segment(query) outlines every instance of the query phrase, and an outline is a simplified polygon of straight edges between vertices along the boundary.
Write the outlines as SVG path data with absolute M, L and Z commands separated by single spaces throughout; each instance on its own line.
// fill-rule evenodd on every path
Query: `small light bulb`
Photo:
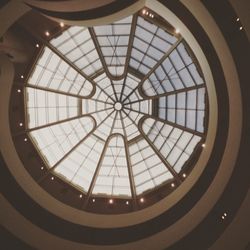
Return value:
M 184 172 L 182 176 L 185 178 L 186 176 L 186 174 Z
M 126 201 L 126 205 L 129 205 L 129 201 Z
M 19 126 L 22 127 L 23 125 L 23 123 L 19 123 Z
M 19 89 L 16 91 L 19 93 L 22 91 Z
M 224 213 L 225 218 L 227 215 L 227 213 Z
M 175 187 L 175 184 L 173 183 L 171 183 L 171 187 Z
M 45 169 L 43 168 L 45 167 L 41 167 L 41 170 Z
M 22 80 L 24 77 L 22 74 L 21 76 Z
M 39 44 L 36 44 L 36 48 L 39 48 Z
M 143 203 L 144 202 L 144 198 L 140 198 L 140 202 Z
M 238 23 L 240 20 L 239 16 L 236 20 Z
M 206 145 L 203 143 L 202 146 L 204 149 Z
M 110 199 L 109 202 L 109 204 L 113 204 L 113 199 Z
M 63 27 L 65 26 L 63 22 L 60 22 L 60 26 Z
M 179 34 L 180 32 L 181 31 L 177 28 L 175 31 L 176 34 Z
M 54 177 L 52 175 L 51 180 L 54 180 Z
M 25 143 L 27 140 L 27 138 L 24 138 Z
M 142 14 L 145 15 L 146 14 L 146 10 L 144 9 L 143 8 Z
M 95 199 L 92 199 L 92 202 L 95 202 Z
M 81 198 L 84 196 L 81 194 L 78 196 Z
M 50 35 L 49 31 L 46 31 L 45 34 L 46 36 L 50 36 Z
M 224 216 L 221 217 L 224 221 L 225 217 Z
M 239 30 L 242 30 L 243 28 L 244 27 L 240 26 Z

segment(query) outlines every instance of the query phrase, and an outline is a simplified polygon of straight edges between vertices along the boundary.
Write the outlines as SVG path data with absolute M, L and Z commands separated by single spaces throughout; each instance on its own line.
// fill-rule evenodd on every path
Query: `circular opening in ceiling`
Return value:
M 117 101 L 114 105 L 115 110 L 118 111 L 122 110 L 122 103 L 118 102 Z
M 174 28 L 162 18 L 148 9 L 149 16 L 142 11 L 111 24 L 87 28 L 78 26 L 65 27 L 59 35 L 52 34 L 40 49 L 29 75 L 25 80 L 25 130 L 43 163 L 41 175 L 37 182 L 56 196 L 51 181 L 60 185 L 64 197 L 73 189 L 71 195 L 81 199 L 78 208 L 100 213 L 118 213 L 135 211 L 153 204 L 175 190 L 188 176 L 198 158 L 205 140 L 208 118 L 206 86 L 200 67 L 194 55 L 180 33 L 176 33 Z

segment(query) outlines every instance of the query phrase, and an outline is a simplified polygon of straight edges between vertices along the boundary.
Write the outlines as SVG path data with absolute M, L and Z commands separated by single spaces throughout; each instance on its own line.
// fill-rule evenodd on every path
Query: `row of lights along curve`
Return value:
M 221 217 L 222 220 L 225 220 L 227 216 L 227 213 L 224 213 Z M 115 203 L 114 202 L 114 200 L 113 199 L 109 199 L 108 203 L 111 204 Z M 140 203 L 144 203 L 144 201 L 145 201 L 143 197 L 139 199 Z M 173 183 L 171 183 L 171 187 L 174 188 L 175 186 L 175 184 Z M 184 179 L 186 176 L 186 174 L 184 173 L 182 175 Z M 81 198 L 83 198 L 83 195 L 81 194 L 78 196 Z M 126 205 L 129 205 L 129 201 L 126 201 Z M 25 142 L 29 139 L 25 138 L 24 139 Z M 52 175 L 51 180 L 54 180 L 54 176 L 53 177 Z M 93 198 L 92 201 L 93 202 L 97 201 Z M 202 144 L 203 149 L 205 146 L 205 144 Z M 21 123 L 18 125 L 23 126 L 23 124 Z M 41 170 L 45 169 L 43 168 L 45 167 L 41 167 Z
M 49 31 L 45 31 L 45 34 L 47 37 L 51 35 L 50 34 Z M 60 22 L 60 27 L 64 27 L 65 26 L 63 22 Z M 41 47 L 40 46 L 38 43 L 34 46 L 37 48 Z M 17 92 L 20 93 L 22 92 L 21 89 L 17 89 Z M 21 128 L 23 125 L 23 123 L 20 122 L 19 125 Z M 24 141 L 26 142 L 28 140 L 25 136 Z M 21 79 L 24 79 L 24 75 L 21 75 Z
M 240 21 L 240 19 L 241 18 L 237 17 L 236 22 L 239 23 Z M 243 27 L 244 26 L 240 25 L 239 30 L 243 30 Z
M 139 199 L 140 203 L 144 203 L 145 201 L 146 200 L 142 197 Z M 114 204 L 114 199 L 109 199 L 108 202 L 110 204 Z M 171 183 L 171 187 L 173 188 L 175 187 L 175 183 Z M 51 178 L 52 182 L 55 178 L 53 175 Z M 186 175 L 184 172 L 182 176 L 183 176 L 185 179 Z M 78 196 L 81 198 L 83 198 L 83 195 L 81 194 Z M 126 205 L 129 205 L 129 201 L 126 201 Z M 97 201 L 93 198 L 92 201 L 93 202 Z M 41 170 L 45 169 L 43 168 L 45 167 L 41 167 Z

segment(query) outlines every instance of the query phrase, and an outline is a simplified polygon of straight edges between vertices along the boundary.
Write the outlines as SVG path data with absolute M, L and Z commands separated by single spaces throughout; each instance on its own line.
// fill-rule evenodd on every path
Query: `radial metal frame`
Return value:
M 202 88 L 206 88 L 205 84 L 190 87 L 186 87 L 182 89 L 175 90 L 154 96 L 148 96 L 143 92 L 142 87 L 145 80 L 155 71 L 158 66 L 162 64 L 165 59 L 169 57 L 170 53 L 175 50 L 180 43 L 184 41 L 180 34 L 176 35 L 178 39 L 158 62 L 152 67 L 148 73 L 144 75 L 131 68 L 129 62 L 131 55 L 137 22 L 138 16 L 145 18 L 138 13 L 133 16 L 131 27 L 131 31 L 128 46 L 126 60 L 124 67 L 124 74 L 118 77 L 114 77 L 109 72 L 105 60 L 98 42 L 93 28 L 88 28 L 92 39 L 94 43 L 102 64 L 104 71 L 98 71 L 95 75 L 89 76 L 87 75 L 61 53 L 48 41 L 40 37 L 36 37 L 46 46 L 75 70 L 84 78 L 88 80 L 93 85 L 93 90 L 90 95 L 85 97 L 74 94 L 66 93 L 62 91 L 39 86 L 35 86 L 28 83 L 24 86 L 27 87 L 62 94 L 78 98 L 79 102 L 83 99 L 90 99 L 96 93 L 96 88 L 100 88 L 102 92 L 111 98 L 109 93 L 96 84 L 94 79 L 104 72 L 105 72 L 110 79 L 111 84 L 115 97 L 114 102 L 121 101 L 124 94 L 124 90 L 125 84 L 123 84 L 120 96 L 120 99 L 116 94 L 115 86 L 113 80 L 125 79 L 125 77 L 128 73 L 135 76 L 140 79 L 140 83 L 122 101 L 126 103 L 123 110 L 116 112 L 115 117 L 119 116 L 122 124 L 123 135 L 119 134 L 123 138 L 125 149 L 128 168 L 130 187 L 133 203 L 136 208 L 137 204 L 137 197 L 128 147 L 135 141 L 144 138 L 148 143 L 155 153 L 161 160 L 169 171 L 174 177 L 175 181 L 180 184 L 182 180 L 179 175 L 160 153 L 155 146 L 149 139 L 142 130 L 143 121 L 148 118 L 152 118 L 156 121 L 159 121 L 169 125 L 180 129 L 201 137 L 201 141 L 205 141 L 206 132 L 202 133 L 178 124 L 160 118 L 153 114 L 144 113 L 143 111 L 139 110 L 135 112 L 143 116 L 137 124 L 132 119 L 132 121 L 138 128 L 140 134 L 130 140 L 127 139 L 126 131 L 123 119 L 122 118 L 122 113 L 130 118 L 128 112 L 135 110 L 125 106 L 147 100 L 154 100 L 159 98 L 192 90 Z M 54 125 L 88 116 L 92 118 L 94 122 L 94 128 L 81 140 L 55 164 L 51 167 L 47 169 L 45 175 L 37 182 L 39 183 L 43 182 L 49 174 L 53 173 L 54 169 L 79 145 L 91 135 L 98 136 L 93 133 L 108 119 L 109 115 L 98 125 L 92 115 L 103 110 L 97 110 L 87 114 L 82 114 L 55 122 L 32 128 L 28 128 L 27 118 L 25 124 L 25 130 L 20 133 L 28 134 L 32 131 L 48 127 Z M 92 194 L 93 189 L 98 175 L 98 173 L 110 140 L 118 134 L 113 134 L 114 126 L 116 118 L 114 118 L 109 135 L 105 143 L 89 188 L 86 194 L 86 199 L 83 206 L 86 207 Z M 135 91 L 138 91 L 142 98 L 141 100 L 130 101 L 126 102 Z M 195 60 L 194 63 L 199 71 L 199 65 Z M 95 99 L 96 102 L 104 102 L 100 100 Z M 205 103 L 205 111 L 207 107 L 207 103 Z M 103 137 L 98 139 L 103 141 Z M 26 104 L 24 109 L 27 110 Z M 206 97 L 204 102 L 207 102 Z M 32 140 L 31 135 L 30 138 Z

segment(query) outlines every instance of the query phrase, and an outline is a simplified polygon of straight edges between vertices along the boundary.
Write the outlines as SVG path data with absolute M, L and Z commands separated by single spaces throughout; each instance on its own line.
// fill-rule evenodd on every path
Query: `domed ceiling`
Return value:
M 208 117 L 205 83 L 198 62 L 180 32 L 151 10 L 145 8 L 135 14 L 107 25 L 90 27 L 73 26 L 65 28 L 59 34 L 47 33 L 49 43 L 36 45 L 40 50 L 35 62 L 25 81 L 25 100 L 26 114 L 25 121 L 26 131 L 44 161 L 46 174 L 37 182 L 41 183 L 49 173 L 60 178 L 79 190 L 87 203 L 91 197 L 125 198 L 126 204 L 167 183 L 170 189 L 182 183 L 192 168 L 185 167 L 190 158 L 205 141 L 206 127 L 205 122 Z
M 249 187 L 248 149 L 249 145 L 247 111 L 249 100 L 249 76 L 247 46 L 244 22 L 234 12 L 227 0 L 215 1 L 168 1 L 162 0 L 94 1 L 46 1 L 25 0 L 21 1 L 4 1 L 0 14 L 3 19 L 0 30 L 4 35 L 0 42 L 3 49 L 0 59 L 1 66 L 0 79 L 0 117 L 1 217 L 0 237 L 12 249 L 29 249 L 29 245 L 38 249 L 172 249 L 217 249 L 223 249 L 221 242 L 230 247 L 247 245 L 246 230 L 239 231 L 234 219 Z M 235 232 L 231 238 L 226 237 L 233 227 Z

